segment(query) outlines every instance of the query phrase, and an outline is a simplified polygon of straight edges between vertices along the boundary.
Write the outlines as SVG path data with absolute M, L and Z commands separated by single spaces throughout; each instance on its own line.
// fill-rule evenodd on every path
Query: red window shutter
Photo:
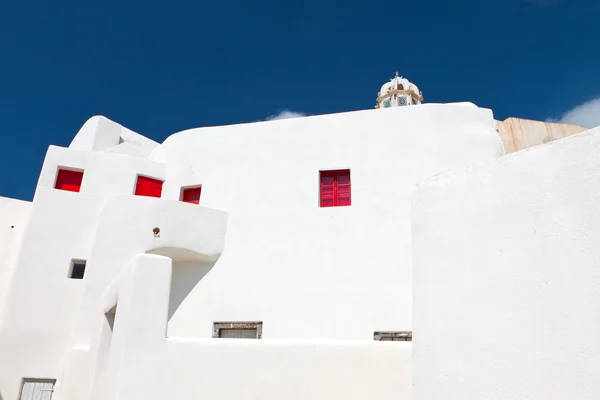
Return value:
M 347 206 L 351 205 L 351 197 L 350 178 L 350 174 L 349 169 L 345 171 L 341 171 L 336 177 L 337 189 L 337 206 Z
M 350 174 L 350 170 L 339 170 L 337 171 L 321 171 L 320 194 L 320 207 L 347 206 L 351 205 L 351 197 Z
M 56 189 L 69 191 L 76 192 L 80 191 L 81 184 L 83 176 L 83 171 L 75 171 L 71 170 L 59 169 L 57 175 L 55 186 Z
M 143 176 L 138 176 L 136 187 L 135 195 L 141 196 L 154 197 L 161 197 L 163 181 Z
M 196 187 L 192 188 L 187 188 L 183 189 L 182 201 L 185 202 L 195 204 L 199 204 L 200 197 L 201 191 L 201 187 Z
M 320 199 L 320 207 L 330 207 L 335 206 L 335 177 L 332 175 L 321 172 Z

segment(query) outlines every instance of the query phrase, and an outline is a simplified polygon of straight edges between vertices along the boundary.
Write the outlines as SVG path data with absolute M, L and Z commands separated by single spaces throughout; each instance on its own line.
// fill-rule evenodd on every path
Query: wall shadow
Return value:
M 214 262 L 208 263 L 182 262 L 174 262 L 172 270 L 171 290 L 170 293 L 168 320 L 170 321 L 173 316 L 177 311 L 180 306 L 205 275 L 212 269 Z
M 168 321 L 172 321 L 171 320 L 178 310 L 201 280 L 208 274 L 216 262 L 215 260 L 189 250 L 180 248 L 165 247 L 151 250 L 146 253 L 165 256 L 172 259 L 172 270 L 170 294 L 169 300 Z

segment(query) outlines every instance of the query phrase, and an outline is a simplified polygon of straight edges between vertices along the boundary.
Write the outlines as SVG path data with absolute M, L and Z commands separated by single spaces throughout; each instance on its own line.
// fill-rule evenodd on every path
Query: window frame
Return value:
M 137 174 L 136 177 L 134 184 L 134 188 L 133 193 L 136 196 L 145 197 L 158 198 L 162 198 L 162 193 L 165 180 L 147 175 L 141 174 Z M 139 181 L 141 177 L 149 180 L 152 181 L 160 182 L 161 183 L 160 188 L 160 195 L 158 196 L 151 196 L 143 194 L 138 194 Z
M 348 207 L 352 205 L 352 183 L 351 168 L 341 168 L 339 169 L 323 170 L 319 170 L 319 193 L 318 202 L 319 208 L 344 207 Z M 323 205 L 323 177 L 334 177 L 333 188 L 334 193 L 333 196 L 333 205 Z M 347 174 L 348 178 L 348 204 L 339 204 L 340 200 L 339 191 L 339 182 L 338 184 L 339 177 Z
M 58 166 L 56 170 L 55 178 L 53 188 L 57 190 L 73 192 L 74 193 L 79 193 L 81 190 L 83 179 L 85 174 L 85 170 L 83 169 L 71 167 L 62 166 Z M 80 180 L 79 180 L 77 190 L 66 189 L 58 187 L 60 173 L 64 171 L 68 173 L 76 173 L 80 174 Z
M 221 329 L 237 329 L 239 330 L 250 329 L 256 330 L 256 339 L 262 339 L 262 331 L 263 325 L 262 321 L 251 321 L 247 322 L 213 322 L 212 338 L 226 339 L 221 337 Z
M 393 341 L 412 342 L 412 331 L 374 331 L 374 341 Z
M 55 390 L 57 380 L 49 378 L 31 378 L 25 377 L 21 379 L 21 387 L 19 393 L 18 399 L 22 399 L 24 392 L 26 382 L 27 383 L 38 383 L 51 384 L 51 389 L 41 389 L 41 391 L 50 391 L 51 393 L 49 398 L 52 398 Z
M 185 186 L 181 187 L 180 194 L 180 201 L 185 203 L 199 205 L 200 203 L 200 199 L 202 195 L 202 185 L 194 185 L 192 186 Z M 185 201 L 185 192 L 189 190 L 196 190 L 194 189 L 198 189 L 200 193 L 199 192 L 198 199 L 198 203 L 191 202 L 187 201 Z
M 70 265 L 68 276 L 69 279 L 79 280 L 83 280 L 85 278 L 85 274 L 87 266 L 87 260 L 81 259 L 72 259 Z M 79 264 L 83 264 L 83 273 L 81 277 L 82 278 L 77 278 L 73 277 L 73 272 L 76 264 L 77 265 Z

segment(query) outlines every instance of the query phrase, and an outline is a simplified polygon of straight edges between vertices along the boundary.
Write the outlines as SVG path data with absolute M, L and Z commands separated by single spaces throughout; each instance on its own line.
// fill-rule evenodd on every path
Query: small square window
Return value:
M 193 204 L 199 204 L 200 197 L 201 193 L 201 186 L 197 186 L 199 187 L 194 187 L 182 188 L 181 199 L 181 201 Z
M 226 328 L 221 328 L 219 331 L 219 338 L 248 338 L 253 339 L 257 338 L 257 329 L 255 328 L 232 329 Z
M 412 341 L 412 331 L 393 331 L 389 332 L 374 332 L 374 340 L 379 341 Z
M 213 338 L 230 338 L 253 339 L 262 339 L 262 322 L 215 322 L 213 328 Z
M 86 266 L 86 261 L 84 260 L 72 260 L 71 265 L 69 276 L 69 278 L 74 279 L 83 279 L 84 277 Z
M 51 400 L 53 392 L 56 381 L 55 379 L 42 379 L 24 378 L 22 381 L 21 392 L 18 398 L 22 400 L 38 399 Z
M 59 167 L 57 174 L 55 185 L 55 189 L 76 192 L 80 191 L 82 181 L 84 173 L 83 171 L 66 169 L 60 169 Z
M 331 171 L 320 171 L 320 207 L 351 206 L 351 193 L 350 170 L 335 170 Z
M 160 199 L 162 192 L 163 181 L 156 179 L 144 176 L 139 175 L 137 179 L 136 186 L 135 195 L 139 196 L 156 197 Z

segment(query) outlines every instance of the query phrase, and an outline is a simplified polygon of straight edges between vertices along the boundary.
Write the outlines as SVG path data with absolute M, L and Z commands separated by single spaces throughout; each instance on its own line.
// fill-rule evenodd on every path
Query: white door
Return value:
M 24 379 L 20 400 L 51 400 L 54 386 L 55 380 L 28 379 Z

